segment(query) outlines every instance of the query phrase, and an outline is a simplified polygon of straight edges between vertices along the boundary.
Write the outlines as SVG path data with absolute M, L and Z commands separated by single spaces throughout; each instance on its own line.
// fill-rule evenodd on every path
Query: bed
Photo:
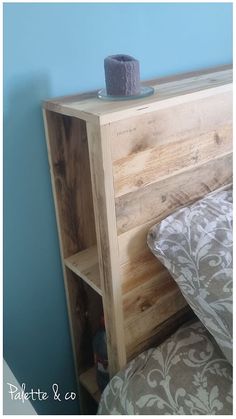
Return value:
M 127 364 L 112 376 L 110 382 L 103 392 L 97 414 L 146 414 L 159 415 L 232 414 L 232 104 L 231 80 L 222 81 L 222 85 L 215 90 L 207 87 L 192 96 L 178 96 L 178 103 L 173 103 L 165 109 L 129 119 L 125 126 L 128 131 L 129 139 L 122 133 L 122 140 L 118 135 L 112 145 L 113 155 L 120 158 L 115 168 L 114 185 L 117 191 L 116 209 L 117 225 L 119 232 L 119 257 L 129 268 L 122 268 L 123 289 L 126 293 L 123 297 L 125 320 Z M 195 313 L 191 320 L 181 317 L 181 321 L 175 322 L 176 317 L 186 305 Z M 210 76 L 210 82 L 216 82 L 220 72 Z M 174 94 L 174 86 L 169 84 L 170 91 Z M 188 103 L 183 104 L 183 98 L 188 99 Z M 164 339 L 159 339 L 161 329 Z M 192 78 L 193 85 L 198 81 Z M 132 283 L 134 290 L 128 287 Z
M 167 414 L 176 415 L 180 414 L 203 415 L 232 414 L 232 217 L 232 185 L 228 185 L 209 194 L 192 204 L 176 211 L 150 229 L 147 239 L 149 249 L 168 270 L 178 286 L 183 296 L 194 312 L 196 317 L 184 324 L 173 334 L 160 345 L 143 352 L 112 378 L 102 395 L 97 414 Z
M 111 381 L 102 398 L 99 412 L 121 411 L 110 398 L 115 390 L 109 391 L 121 375 L 133 361 L 151 348 L 161 348 L 161 344 L 168 346 L 169 340 L 194 314 L 201 323 L 205 318 L 201 305 L 191 299 L 191 295 L 195 295 L 198 302 L 207 294 L 207 288 L 201 290 L 201 294 L 197 297 L 193 288 L 183 280 L 194 274 L 194 268 L 178 248 L 182 227 L 178 229 L 173 247 L 164 243 L 162 248 L 158 248 L 160 240 L 165 241 L 164 233 L 175 223 L 177 229 L 181 222 L 171 221 L 170 226 L 165 226 L 167 217 L 174 217 L 179 210 L 187 208 L 208 194 L 232 182 L 232 67 L 228 65 L 146 81 L 144 85 L 153 86 L 154 94 L 146 98 L 128 101 L 102 101 L 97 98 L 97 92 L 71 96 L 46 102 L 45 106 L 46 130 L 50 138 L 50 166 L 52 170 L 54 189 L 60 204 L 57 210 L 63 242 L 63 262 L 66 266 L 66 287 L 68 291 L 74 350 L 80 387 L 87 393 L 81 397 L 89 408 L 83 411 L 90 413 L 90 404 L 100 398 L 92 352 L 92 338 L 97 329 L 101 312 L 104 311 L 109 369 Z M 209 312 L 202 338 L 194 343 L 193 350 L 205 342 L 206 347 L 197 351 L 206 355 L 222 359 L 227 365 L 220 374 L 230 377 L 230 367 L 224 357 L 230 356 L 230 334 L 227 328 L 231 323 L 231 314 L 222 321 L 218 314 L 217 336 L 211 338 L 211 305 L 207 305 Z M 213 386 L 211 397 L 212 411 L 225 412 L 226 406 L 213 406 L 221 391 Z M 130 412 L 137 412 L 138 406 L 132 403 L 132 397 L 127 393 Z M 143 407 L 158 408 L 156 401 L 142 401 Z M 182 406 L 185 412 L 194 408 L 192 399 Z M 176 362 L 176 367 L 183 366 L 186 372 L 186 359 Z M 179 401 L 186 398 L 182 389 L 176 396 Z M 222 353 L 217 352 L 222 342 L 227 344 Z M 209 348 L 216 340 L 218 346 L 209 353 Z M 173 265 L 175 256 L 179 256 L 179 261 Z M 193 332 L 187 329 L 187 336 L 193 336 Z M 159 405 L 161 414 L 164 410 L 160 400 Z M 211 290 L 218 292 L 210 281 Z M 212 268 L 219 266 L 215 259 Z M 131 391 L 131 384 L 127 384 L 127 390 Z M 163 231 L 159 230 L 159 225 L 164 226 Z M 207 243 L 204 251 L 209 252 Z M 185 272 L 177 273 L 182 267 Z M 230 305 L 230 295 L 226 304 Z M 114 401 L 119 393 L 114 393 Z

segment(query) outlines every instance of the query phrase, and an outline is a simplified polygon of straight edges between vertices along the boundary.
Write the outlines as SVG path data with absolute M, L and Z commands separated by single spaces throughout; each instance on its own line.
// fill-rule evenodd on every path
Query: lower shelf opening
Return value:
M 80 375 L 79 378 L 80 382 L 85 388 L 97 403 L 99 403 L 101 397 L 101 393 L 98 386 L 96 378 L 96 368 L 97 367 L 93 366 Z

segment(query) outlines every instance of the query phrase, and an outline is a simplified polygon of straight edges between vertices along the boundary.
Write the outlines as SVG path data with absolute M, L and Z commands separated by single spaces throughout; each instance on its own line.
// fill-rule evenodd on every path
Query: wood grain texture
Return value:
M 232 180 L 232 155 L 231 155 L 214 160 L 205 165 L 207 166 L 210 172 L 212 169 L 212 175 L 202 167 L 199 170 L 187 172 L 184 178 L 181 179 L 181 186 L 178 181 L 175 183 L 176 176 L 168 178 L 168 184 L 164 183 L 165 195 L 169 191 L 174 198 L 169 200 L 171 207 L 163 214 L 163 207 L 158 205 L 158 200 L 166 202 L 162 195 L 158 195 L 152 198 L 157 202 L 154 216 L 146 222 L 145 215 L 144 216 L 140 210 L 140 223 L 135 222 L 136 226 L 131 229 L 129 229 L 118 237 L 120 262 L 122 266 L 127 263 L 131 263 L 144 252 L 148 249 L 146 242 L 147 234 L 152 225 L 159 222 L 169 214 L 177 209 L 202 197 L 207 193 L 231 182 Z M 147 203 L 147 212 L 151 196 L 148 201 L 147 196 L 144 196 Z M 157 186 L 161 188 L 161 184 Z
M 99 323 L 100 314 L 104 308 L 107 336 L 109 364 L 111 376 L 137 354 L 160 341 L 174 331 L 191 313 L 175 283 L 163 266 L 151 253 L 146 244 L 147 230 L 176 209 L 189 204 L 211 191 L 231 182 L 232 178 L 232 70 L 230 66 L 154 80 L 145 84 L 155 86 L 155 95 L 139 100 L 113 102 L 97 100 L 96 92 L 48 101 L 44 106 L 45 125 L 62 260 L 77 378 L 78 374 L 85 373 L 82 388 L 86 388 L 93 397 L 96 392 L 92 367 L 91 339 Z M 95 248 L 97 242 L 98 266 Z M 96 272 L 99 267 L 100 283 Z
M 94 359 L 92 344 L 92 340 L 94 335 L 100 326 L 100 318 L 103 311 L 101 296 L 96 292 L 74 273 L 70 269 L 66 268 L 65 271 L 65 280 L 66 290 L 68 297 L 69 316 L 71 324 L 72 342 L 75 355 L 75 361 L 77 377 L 79 381 L 79 375 L 85 371 L 93 365 Z
M 143 351 L 159 345 L 167 338 L 173 333 L 184 323 L 189 320 L 194 318 L 195 316 L 189 306 L 185 306 L 185 307 L 179 310 L 172 316 L 162 323 L 156 326 L 154 322 L 152 329 L 149 328 L 149 332 L 147 334 L 143 333 L 139 335 L 138 339 L 128 337 L 127 342 L 127 356 L 128 360 L 132 359 Z M 128 325 L 126 329 L 126 335 L 129 335 L 130 328 L 132 332 L 132 330 L 134 329 Z M 140 329 L 143 331 L 144 329 Z
M 136 254 L 133 258 L 131 258 L 125 263 L 121 265 L 121 271 L 122 293 L 123 295 L 130 292 L 134 291 L 136 287 L 141 286 L 147 282 L 151 281 L 161 274 L 161 273 L 166 271 L 164 267 L 150 251 L 148 247 L 143 246 L 140 252 Z
M 126 353 L 129 360 L 136 354 L 137 348 L 141 349 L 145 349 L 153 338 L 157 328 L 164 322 L 173 315 L 182 310 L 187 304 L 175 282 L 163 265 L 152 255 L 149 249 L 144 249 L 135 259 L 128 262 L 121 268 L 122 276 L 123 305 L 125 324 Z
M 68 269 L 66 269 L 66 275 L 65 282 L 66 290 L 68 294 L 68 304 L 70 316 L 71 327 L 73 339 L 74 353 L 75 351 L 76 369 L 77 377 L 81 373 L 92 364 L 93 360 L 93 356 L 92 349 L 90 343 L 91 337 L 91 333 L 88 326 L 88 320 L 87 315 L 89 300 L 82 280 L 78 278 L 75 274 Z M 94 306 L 94 312 L 96 309 Z
M 119 260 L 117 236 L 115 208 L 110 144 L 109 133 L 109 126 L 100 128 L 98 125 L 94 125 L 87 123 L 87 127 L 89 148 L 90 162 L 92 178 L 93 198 L 95 214 L 97 238 L 98 254 L 103 302 L 104 313 L 107 335 L 107 340 L 109 367 L 110 374 L 112 375 L 125 365 L 126 359 L 123 317 Z
M 232 152 L 224 156 L 213 159 L 208 162 L 189 169 L 186 171 L 157 182 L 117 198 L 116 199 L 117 230 L 119 235 L 125 232 L 148 222 L 152 220 L 156 222 L 166 217 L 177 208 L 193 202 L 208 193 L 226 184 L 231 183 L 232 179 Z
M 192 94 L 195 93 L 195 97 L 202 98 L 210 95 L 228 90 L 227 84 L 232 83 L 232 66 L 224 66 L 216 68 L 164 78 L 148 81 L 144 84 L 151 84 L 155 89 L 155 93 L 152 97 L 129 101 L 120 101 L 114 102 L 101 100 L 97 98 L 97 91 L 86 94 L 79 95 L 75 95 L 65 98 L 51 100 L 44 102 L 44 108 L 50 110 L 70 116 L 74 116 L 93 123 L 103 125 L 132 116 L 139 115 L 180 103 L 192 101 Z
M 92 363 L 93 359 L 91 344 L 91 336 L 88 332 L 88 319 L 87 317 L 88 305 L 92 298 L 89 298 L 82 280 L 70 270 L 65 267 L 64 258 L 72 253 L 91 245 L 96 241 L 92 203 L 90 173 L 88 157 L 88 150 L 86 132 L 86 128 L 83 121 L 71 120 L 69 121 L 62 116 L 44 110 L 43 113 L 50 171 L 55 208 L 64 281 L 65 290 L 68 312 L 70 332 L 71 336 L 76 377 L 78 385 L 78 390 L 80 394 L 79 379 L 79 374 Z M 98 319 L 101 312 L 101 301 L 98 303 L 96 299 L 96 305 L 93 300 L 93 311 Z M 85 194 L 85 183 L 87 186 L 87 194 L 84 198 L 84 203 L 79 202 L 79 192 Z M 88 215 L 84 208 L 83 204 L 92 210 L 90 214 L 90 223 L 88 226 Z M 90 176 L 86 180 L 82 176 Z M 78 151 L 76 147 L 76 142 L 79 147 Z M 82 228 L 81 223 L 86 223 Z
M 94 357 L 92 349 L 92 340 L 94 335 L 100 326 L 100 320 L 102 312 L 102 300 L 99 294 L 95 291 L 83 281 L 79 279 L 73 273 L 75 280 L 75 284 L 79 282 L 83 284 L 83 294 L 79 293 L 76 299 L 76 311 L 75 313 L 77 321 L 77 328 L 75 328 L 75 332 L 80 331 L 79 335 L 75 335 L 76 344 L 79 350 L 79 360 L 80 358 L 78 377 L 78 381 L 80 409 L 81 414 L 96 414 L 97 410 L 97 406 L 100 396 L 100 392 L 97 385 L 95 377 L 95 368 L 92 366 Z M 75 292 L 74 299 L 76 296 Z
M 88 343 L 89 347 L 87 350 L 91 350 L 92 348 L 92 341 L 93 337 L 97 331 L 100 326 L 101 321 L 101 317 L 103 313 L 103 302 L 100 294 L 95 291 L 89 284 L 82 280 L 83 284 L 85 293 L 86 303 L 86 313 L 85 313 L 89 330 L 90 339 Z M 94 358 L 93 356 L 93 360 L 94 362 Z
M 102 295 L 100 280 L 100 275 L 98 261 L 97 246 L 93 246 L 89 248 L 75 254 L 69 257 L 64 260 L 66 266 L 71 269 L 74 273 L 80 277 L 98 293 Z
M 119 160 L 130 155 L 164 144 L 171 143 L 189 138 L 196 138 L 200 135 L 214 130 L 217 127 L 232 123 L 232 91 L 217 95 L 209 96 L 209 97 L 187 103 L 181 103 L 178 105 L 134 117 L 124 119 L 111 124 L 111 137 L 112 157 L 113 161 Z
M 179 304 L 184 307 L 187 303 L 179 292 L 179 289 L 169 273 L 164 269 L 156 273 L 155 277 L 145 282 L 124 295 L 123 303 L 125 322 L 127 324 L 139 322 L 142 317 L 146 317 L 146 328 L 152 319 L 153 311 L 157 314 L 156 318 L 156 322 L 161 323 L 171 315 L 168 310 L 165 311 L 166 298 L 172 300 L 171 309 L 173 309 L 173 314 L 180 309 Z M 179 297 L 179 300 L 172 301 L 173 292 L 175 297 Z M 148 321 L 147 317 L 151 315 L 151 317 Z
M 64 258 L 96 244 L 95 224 L 93 208 L 91 180 L 86 129 L 85 122 L 75 118 L 71 118 L 51 112 L 46 111 L 45 116 L 48 133 L 48 148 L 51 161 L 50 168 L 53 178 L 53 182 L 55 190 L 55 197 L 58 215 L 58 227 L 60 230 L 62 250 Z
M 184 104 L 136 118 L 128 118 L 120 124 L 116 123 L 110 124 L 113 140 L 112 144 L 113 172 L 120 262 L 125 326 L 125 333 L 127 357 L 131 359 L 137 351 L 146 348 L 163 322 L 180 311 L 186 306 L 186 302 L 167 270 L 151 255 L 146 243 L 147 234 L 152 225 L 160 221 L 177 209 L 192 203 L 206 194 L 232 181 L 232 92 L 225 93 L 199 100 L 192 101 L 188 108 Z
M 150 309 L 142 311 L 138 316 L 134 316 L 125 323 L 125 327 L 126 349 L 128 357 L 132 356 L 132 347 L 136 347 L 139 343 L 144 341 L 152 336 L 156 328 L 173 315 L 182 309 L 187 305 L 186 301 L 183 297 L 176 285 L 170 281 L 164 291 L 160 296 L 156 293 L 153 297 L 152 303 L 149 308 Z M 138 309 L 136 313 L 138 314 Z
M 76 312 L 77 295 L 83 295 L 83 290 L 78 282 L 74 281 L 73 273 L 67 270 L 63 262 L 63 258 L 67 250 L 67 235 L 65 234 L 61 225 L 60 203 L 58 201 L 59 197 L 57 193 L 55 174 L 53 169 L 54 165 L 54 155 L 56 136 L 58 124 L 53 125 L 55 121 L 51 112 L 43 110 L 43 115 L 47 148 L 53 195 L 56 217 L 59 240 L 60 252 L 62 264 L 64 285 L 66 298 L 69 321 L 70 332 L 72 344 L 74 365 L 75 365 L 75 372 L 77 383 L 79 383 L 79 372 L 84 360 L 81 356 L 80 349 L 80 343 L 82 339 L 84 321 L 83 314 L 79 317 Z M 81 308 L 81 314 L 83 309 L 83 304 Z M 62 243 L 65 237 L 66 242 Z M 79 384 L 78 389 L 79 391 Z
M 143 85 L 149 86 L 165 84 L 166 83 L 185 79 L 195 77 L 212 73 L 221 72 L 232 70 L 232 65 L 223 65 L 221 66 L 208 68 L 191 72 L 181 73 L 165 77 L 154 78 L 154 79 L 143 81 Z M 67 104 L 73 106 L 74 103 L 80 102 L 85 100 L 92 99 L 96 98 L 98 90 L 93 91 L 80 93 L 76 93 L 72 95 L 64 96 L 46 100 L 43 103 L 43 108 L 53 111 L 56 111 L 55 107 L 58 106 L 58 107 Z
M 133 154 L 114 162 L 113 168 L 115 195 L 117 197 L 131 192 L 161 180 L 185 170 L 207 162 L 221 155 L 231 152 L 232 148 L 232 125 L 227 125 L 216 127 L 214 131 L 203 134 L 171 143 L 160 145 L 138 153 Z
M 86 371 L 80 375 L 80 381 L 81 383 L 87 390 L 92 396 L 97 403 L 99 403 L 101 395 L 101 393 L 98 387 L 96 379 L 96 370 L 95 366 L 93 366 Z

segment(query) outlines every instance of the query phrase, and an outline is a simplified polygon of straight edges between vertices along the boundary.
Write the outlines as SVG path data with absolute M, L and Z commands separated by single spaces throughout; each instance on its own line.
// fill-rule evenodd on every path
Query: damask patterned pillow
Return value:
M 103 393 L 99 404 L 98 415 L 204 415 L 232 415 L 232 367 L 223 355 L 213 338 L 200 321 L 191 321 L 180 327 L 175 333 L 156 348 L 150 349 L 140 354 L 113 377 Z
M 215 339 L 228 361 L 232 364 L 232 280 L 233 276 L 232 267 L 232 186 L 212 193 L 190 206 L 180 209 L 152 228 L 148 235 L 147 242 L 152 252 L 164 265 L 169 271 L 175 280 L 185 298 L 198 317 Z

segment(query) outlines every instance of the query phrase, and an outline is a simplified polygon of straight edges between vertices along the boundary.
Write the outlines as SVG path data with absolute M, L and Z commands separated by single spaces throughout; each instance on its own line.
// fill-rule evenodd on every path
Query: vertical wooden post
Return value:
M 97 234 L 98 254 L 103 300 L 104 313 L 107 335 L 107 339 L 109 366 L 111 376 L 126 364 L 126 356 L 124 332 L 121 284 L 119 256 L 117 234 L 114 195 L 112 164 L 109 131 L 109 125 L 102 126 L 95 124 L 87 123 L 87 131 L 89 150 L 90 165 L 92 181 L 93 200 L 94 206 L 96 230 Z
M 78 350 L 76 349 L 76 345 L 75 338 L 78 334 L 75 325 L 75 318 L 73 308 L 76 304 L 72 304 L 72 298 L 76 298 L 76 282 L 72 280 L 69 280 L 69 271 L 67 271 L 63 262 L 64 256 L 63 242 L 60 221 L 59 210 L 55 180 L 53 164 L 51 145 L 52 137 L 52 132 L 56 132 L 56 128 L 53 123 L 51 116 L 51 112 L 43 109 L 43 113 L 45 132 L 48 155 L 49 164 L 50 170 L 51 180 L 54 202 L 56 217 L 59 240 L 60 251 L 62 266 L 64 282 L 67 305 L 68 311 L 70 331 L 75 369 L 77 383 L 79 383 L 79 377 L 78 373 L 79 369 L 78 360 Z

